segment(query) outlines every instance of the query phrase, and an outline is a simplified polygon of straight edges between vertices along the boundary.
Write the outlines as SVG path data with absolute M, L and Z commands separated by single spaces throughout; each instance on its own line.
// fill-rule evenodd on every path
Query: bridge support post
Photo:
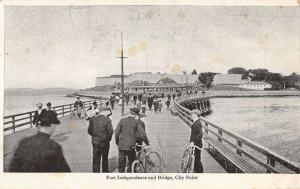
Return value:
M 16 132 L 15 129 L 15 116 L 12 116 L 12 122 L 13 132 L 15 133 Z
M 272 157 L 268 156 L 267 159 L 267 164 L 273 167 L 275 167 L 275 161 Z M 272 171 L 269 169 L 267 169 L 267 173 L 271 173 Z
M 238 147 L 242 148 L 242 142 L 238 140 L 237 139 L 237 143 Z M 242 156 L 242 155 L 241 151 L 237 149 L 236 152 L 238 155 Z
M 30 123 L 31 128 L 32 126 L 32 112 L 29 113 Z
M 219 129 L 218 132 L 219 135 L 222 136 L 222 130 Z M 222 138 L 220 137 L 218 137 L 218 141 L 222 143 Z

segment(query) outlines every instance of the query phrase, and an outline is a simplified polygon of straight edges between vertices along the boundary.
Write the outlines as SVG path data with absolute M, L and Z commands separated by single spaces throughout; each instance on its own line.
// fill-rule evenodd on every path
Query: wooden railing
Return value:
M 4 116 L 4 132 L 7 131 L 12 131 L 14 134 L 17 130 L 21 130 L 27 128 L 32 127 L 33 116 L 34 116 L 35 111 L 29 111 L 31 112 L 27 112 L 23 113 Z M 62 117 L 66 115 L 69 115 L 70 112 L 74 110 L 74 104 L 72 103 L 73 104 L 68 104 L 51 107 L 57 113 L 58 117 Z M 86 109 L 91 105 L 93 101 L 96 101 L 98 105 L 100 102 L 100 100 L 92 100 L 90 101 L 84 101 L 83 104 L 84 105 L 84 109 Z
M 200 120 L 204 129 L 204 141 L 209 137 L 210 139 L 213 138 L 217 141 L 227 146 L 237 154 L 246 158 L 247 158 L 248 162 L 264 172 L 271 173 L 300 173 L 300 167 L 298 163 L 291 161 L 267 148 L 264 147 L 242 136 L 235 133 L 222 128 L 212 123 L 206 119 L 200 116 Z M 187 100 L 191 100 L 193 99 L 184 97 L 186 98 L 179 98 L 174 100 L 174 105 L 178 112 L 179 117 L 190 126 L 193 122 L 191 118 L 191 111 L 179 104 Z M 194 97 L 196 99 L 203 98 L 205 97 Z

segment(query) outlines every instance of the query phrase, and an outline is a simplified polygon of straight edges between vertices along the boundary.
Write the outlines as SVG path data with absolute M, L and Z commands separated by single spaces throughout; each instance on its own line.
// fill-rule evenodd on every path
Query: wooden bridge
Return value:
M 258 173 L 268 172 L 277 173 L 299 173 L 299 165 L 287 159 L 264 147 L 236 134 L 221 128 L 205 119 L 201 118 L 205 132 L 204 139 L 204 149 L 201 155 L 205 174 L 206 173 L 243 172 Z M 163 172 L 167 172 L 171 173 L 180 172 L 180 165 L 183 152 L 189 142 L 190 130 L 189 126 L 192 122 L 190 116 L 190 110 L 183 106 L 186 102 L 195 103 L 208 98 L 202 95 L 177 98 L 173 103 L 172 112 L 164 108 L 162 112 L 146 111 L 147 116 L 144 120 L 148 137 L 150 141 L 150 146 L 161 154 L 164 161 L 165 167 Z M 61 144 L 67 161 L 71 168 L 72 172 L 92 172 L 92 151 L 91 138 L 87 133 L 87 122 L 83 119 L 70 119 L 69 114 L 72 109 L 72 104 L 65 105 L 54 107 L 61 119 L 61 123 L 57 128 L 52 138 Z M 31 127 L 33 112 L 27 112 L 22 114 L 7 116 L 4 117 L 5 132 L 4 143 L 4 170 L 7 171 L 9 163 L 12 157 L 18 143 L 22 138 L 36 134 L 36 128 Z M 109 156 L 109 172 L 117 172 L 118 150 L 113 137 L 111 144 Z M 117 106 L 112 115 L 112 122 L 114 130 L 121 117 L 121 113 L 120 106 Z M 209 107 L 202 106 L 206 103 L 199 104 L 202 111 L 207 111 Z M 83 106 L 87 109 L 91 101 L 86 101 Z M 125 107 L 125 112 L 128 112 L 131 105 Z M 174 116 L 174 110 L 176 113 L 179 116 Z M 96 103 L 100 103 L 99 99 Z
M 152 110 L 146 112 L 147 116 L 144 120 L 146 127 L 146 131 L 150 142 L 150 146 L 162 155 L 165 165 L 164 172 L 175 173 L 180 171 L 181 158 L 184 150 L 189 141 L 190 133 L 190 129 L 179 117 L 175 117 L 171 115 L 170 111 L 165 108 L 161 111 L 163 112 L 156 113 Z M 57 127 L 55 132 L 52 137 L 56 141 L 62 145 L 64 155 L 71 168 L 71 172 L 92 172 L 92 149 L 91 138 L 87 132 L 87 121 L 84 119 L 70 119 L 69 115 L 71 105 L 66 105 L 62 106 L 54 107 L 59 115 L 67 115 L 60 118 L 61 124 Z M 7 171 L 9 163 L 11 159 L 19 141 L 23 138 L 37 133 L 36 128 L 28 126 L 30 127 L 5 136 L 4 139 L 4 170 Z M 215 160 L 211 156 L 206 150 L 202 154 L 202 160 L 205 173 L 224 173 L 225 171 L 221 165 Z M 117 168 L 118 156 L 118 150 L 113 136 L 110 147 L 109 158 L 109 172 L 118 172 Z M 112 122 L 114 129 L 116 128 L 117 124 L 121 117 L 121 109 L 118 105 L 114 111 L 113 109 Z M 23 123 L 16 122 L 14 125 L 15 128 L 10 128 L 10 130 L 19 130 L 16 128 L 24 127 Z M 125 113 L 129 111 L 129 108 L 133 105 L 125 106 Z M 90 101 L 85 102 L 85 108 L 89 106 Z M 15 115 L 15 120 L 22 119 Z M 28 112 L 26 117 L 30 118 L 30 113 Z M 10 126 L 5 129 L 9 131 Z M 7 116 L 6 119 L 12 119 Z

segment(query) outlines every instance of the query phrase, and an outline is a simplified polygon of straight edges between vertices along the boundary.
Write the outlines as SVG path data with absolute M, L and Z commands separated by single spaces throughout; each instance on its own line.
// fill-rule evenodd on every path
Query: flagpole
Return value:
M 129 57 L 124 57 L 123 46 L 123 36 L 121 31 L 121 56 L 116 58 L 120 58 L 121 60 L 121 86 L 122 102 L 122 116 L 124 116 L 124 59 Z

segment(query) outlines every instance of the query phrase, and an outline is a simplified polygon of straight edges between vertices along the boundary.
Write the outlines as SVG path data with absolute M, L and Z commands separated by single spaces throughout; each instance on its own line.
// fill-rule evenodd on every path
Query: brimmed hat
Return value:
M 140 113 L 140 110 L 138 108 L 134 107 L 132 108 L 130 108 L 130 112 L 135 115 L 138 115 L 139 117 Z
M 39 106 L 43 106 L 44 105 L 40 102 L 39 102 L 35 105 Z
M 140 112 L 139 115 L 141 118 L 144 117 L 146 117 L 146 114 L 142 112 Z
M 196 109 L 195 109 L 190 112 L 193 114 L 195 114 L 199 116 L 202 114 L 200 110 Z

